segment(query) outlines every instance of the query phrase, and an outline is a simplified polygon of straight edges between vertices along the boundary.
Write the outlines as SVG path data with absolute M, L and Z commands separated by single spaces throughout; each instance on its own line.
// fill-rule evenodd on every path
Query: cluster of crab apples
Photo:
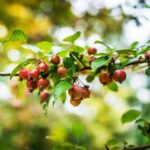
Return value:
M 35 89 L 39 89 L 40 92 L 39 93 L 40 101 L 41 103 L 50 101 L 49 100 L 51 95 L 47 89 L 50 87 L 50 82 L 48 78 L 49 72 L 49 65 L 46 63 L 41 61 L 36 64 L 36 69 L 32 70 L 26 69 L 27 68 L 22 68 L 19 72 L 19 76 L 20 80 L 26 80 L 26 85 L 29 92 L 33 92 Z M 73 106 L 77 106 L 80 104 L 82 100 L 90 97 L 90 93 L 89 86 L 81 86 L 74 84 L 71 89 L 68 90 L 68 93 L 70 97 L 70 102 Z M 113 80 L 114 81 L 121 83 L 126 79 L 126 74 L 124 70 L 116 70 L 112 73 L 106 72 L 100 73 L 99 78 L 100 83 L 101 83 L 104 85 L 110 84 Z M 61 66 L 58 65 L 61 61 L 60 62 L 60 57 L 56 55 L 53 55 L 51 58 L 50 63 L 57 65 L 57 74 L 62 77 L 66 75 L 68 69 L 61 65 Z M 88 48 L 87 52 L 90 56 L 89 60 L 88 61 L 90 65 L 94 60 L 98 59 L 94 56 L 97 52 L 97 49 L 92 47 Z M 145 53 L 145 58 L 148 63 L 150 63 L 150 51 L 149 51 Z
M 50 82 L 48 78 L 49 70 L 49 65 L 46 63 L 41 61 L 37 63 L 36 68 L 37 69 L 31 70 L 24 68 L 22 68 L 19 72 L 19 76 L 20 80 L 26 80 L 26 86 L 29 91 L 29 92 L 33 92 L 35 89 L 39 89 L 39 95 L 41 102 L 41 103 L 45 102 L 49 102 L 48 101 L 50 97 L 50 94 L 47 89 L 50 87 Z M 68 69 L 63 66 L 59 66 L 57 69 L 57 74 L 61 76 L 64 76 L 66 74 L 67 70 Z M 56 65 L 60 63 L 60 59 L 59 56 L 54 55 L 51 59 L 51 63 L 56 64 Z
M 122 83 L 126 78 L 126 74 L 124 70 L 116 70 L 112 73 L 107 72 L 109 71 L 105 72 L 104 72 L 99 75 L 99 79 L 100 83 L 103 83 L 101 84 L 106 85 L 112 82 L 113 80 L 117 82 Z M 93 61 L 97 59 L 94 55 L 97 53 L 97 49 L 95 48 L 89 48 L 88 50 L 88 54 L 91 55 L 92 55 L 89 59 L 89 60 L 90 65 Z

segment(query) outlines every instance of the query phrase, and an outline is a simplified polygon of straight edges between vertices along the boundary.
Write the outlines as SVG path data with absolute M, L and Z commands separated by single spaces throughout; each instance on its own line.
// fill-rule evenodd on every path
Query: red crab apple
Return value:
M 92 56 L 91 56 L 88 61 L 90 64 L 95 60 L 96 60 L 96 57 Z
M 88 48 L 88 53 L 89 55 L 96 54 L 97 53 L 97 49 L 93 47 L 89 47 L 91 48 Z
M 82 98 L 84 99 L 89 98 L 91 93 L 89 89 L 89 87 L 83 87 L 82 90 Z
M 43 62 L 41 62 L 37 64 L 37 69 L 39 72 L 40 73 L 45 73 L 45 75 L 48 71 L 48 67 L 49 68 L 47 64 Z
M 81 102 L 81 100 L 72 99 L 71 97 L 70 101 L 71 105 L 75 106 L 74 107 L 78 106 Z
M 146 61 L 150 63 L 150 50 L 145 53 L 145 59 L 148 60 Z
M 125 71 L 121 70 L 115 70 L 113 74 L 113 80 L 115 80 L 117 82 L 121 83 L 126 79 L 126 75 Z
M 35 81 L 37 81 L 39 74 L 38 70 L 30 70 L 29 72 L 28 79 L 34 82 Z
M 104 85 L 108 84 L 112 82 L 112 77 L 109 72 L 103 72 L 105 73 L 101 73 L 99 76 L 99 81 Z
M 51 62 L 54 64 L 59 64 L 60 62 L 60 57 L 56 55 L 53 55 L 51 59 Z
M 57 68 L 57 73 L 58 75 L 63 76 L 67 73 L 67 68 L 63 67 L 65 66 L 61 66 Z
M 26 85 L 29 91 L 29 92 L 33 92 L 37 87 L 37 83 L 35 82 L 33 82 L 29 80 L 27 80 Z
M 42 103 L 48 101 L 50 97 L 50 93 L 49 93 L 46 91 L 42 91 L 39 96 L 40 98 L 40 102 Z
M 39 78 L 37 82 L 38 89 L 39 87 L 41 90 L 49 86 L 49 80 L 44 78 Z
M 19 71 L 19 75 L 20 79 L 24 80 L 28 79 L 29 71 L 25 68 L 23 68 Z
M 83 90 L 82 87 L 81 87 L 77 85 L 73 85 L 73 86 L 70 90 L 69 88 L 68 94 L 72 97 L 70 98 L 77 99 L 81 99 L 83 94 Z

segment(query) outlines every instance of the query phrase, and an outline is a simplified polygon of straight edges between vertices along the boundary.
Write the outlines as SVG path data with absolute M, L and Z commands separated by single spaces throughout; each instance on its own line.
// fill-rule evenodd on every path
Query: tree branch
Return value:
M 146 60 L 144 59 L 138 59 L 136 60 L 135 60 L 131 62 L 124 66 L 125 67 L 133 66 L 136 65 L 144 63 L 146 63 Z M 0 76 L 2 77 L 6 77 L 11 75 L 11 73 L 6 73 L 0 72 Z M 82 69 L 78 71 L 82 71 L 91 70 L 91 67 L 90 66 L 86 66 Z M 100 68 L 105 69 L 107 68 L 107 66 L 103 66 Z M 116 64 L 121 66 L 122 63 L 121 63 Z M 18 76 L 18 74 L 13 75 L 16 76 Z
M 150 148 L 150 144 L 148 145 L 147 145 L 136 147 L 125 148 L 122 150 L 145 150 L 149 148 Z
M 11 75 L 11 73 L 4 73 L 0 72 L 0 76 L 2 77 L 6 77 Z M 18 76 L 18 74 L 16 74 L 13 76 Z

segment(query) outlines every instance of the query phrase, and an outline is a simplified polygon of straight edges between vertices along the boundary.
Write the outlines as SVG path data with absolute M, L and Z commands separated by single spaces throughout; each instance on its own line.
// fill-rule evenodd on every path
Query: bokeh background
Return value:
M 143 116 L 149 120 L 150 114 L 150 79 L 144 75 L 143 71 L 134 71 L 126 70 L 128 73 L 127 81 L 120 86 L 117 93 L 112 92 L 98 83 L 98 79 L 95 79 L 90 86 L 92 93 L 91 98 L 86 100 L 77 108 L 71 106 L 68 100 L 63 106 L 61 102 L 57 102 L 54 108 L 51 105 L 48 109 L 48 114 L 44 116 L 44 111 L 39 101 L 37 94 L 31 94 L 27 92 L 24 82 L 20 83 L 16 77 L 9 81 L 9 77 L 0 77 L 0 150 L 75 150 L 79 149 L 96 150 L 103 150 L 106 142 L 110 139 L 114 138 L 120 140 L 121 142 L 126 141 L 131 144 L 140 145 L 147 141 L 135 127 L 134 124 L 121 124 L 120 118 L 123 113 L 130 108 L 135 108 L 143 111 Z M 63 38 L 77 31 L 82 31 L 82 36 L 75 43 L 82 46 L 88 45 L 97 47 L 99 51 L 103 51 L 103 47 L 98 45 L 94 45 L 94 40 L 102 40 L 118 49 L 121 48 L 127 48 L 133 41 L 138 41 L 140 46 L 150 39 L 150 0 L 73 0 L 0 0 L 0 42 L 7 38 L 13 29 L 22 29 L 28 36 L 28 41 L 33 44 L 37 42 L 46 40 L 57 44 L 61 42 Z M 0 72 L 10 72 L 19 63 L 27 57 L 33 54 L 31 51 L 19 49 L 13 45 L 6 49 L 0 48 Z M 81 75 L 80 79 L 85 83 L 85 78 Z M 60 47 L 54 47 L 56 50 Z

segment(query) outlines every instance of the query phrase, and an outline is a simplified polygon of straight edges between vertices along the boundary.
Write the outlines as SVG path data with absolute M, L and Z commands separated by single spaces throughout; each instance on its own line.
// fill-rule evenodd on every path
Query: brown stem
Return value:
M 145 150 L 149 148 L 150 148 L 150 145 L 146 145 L 137 147 L 124 148 L 123 150 Z
M 10 73 L 4 73 L 0 72 L 0 76 L 4 77 L 9 76 L 12 74 Z M 16 76 L 18 76 L 18 74 L 13 75 Z

